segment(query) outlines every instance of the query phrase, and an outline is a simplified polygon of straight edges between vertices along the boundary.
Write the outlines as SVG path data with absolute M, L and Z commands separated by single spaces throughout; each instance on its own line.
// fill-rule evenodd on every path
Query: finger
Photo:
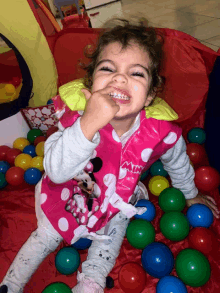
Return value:
M 85 88 L 86 89 L 81 89 L 81 91 L 85 96 L 86 100 L 90 100 L 89 99 L 91 96 L 91 94 L 89 90 Z
M 216 205 L 212 204 L 211 202 L 207 202 L 208 207 L 211 208 L 212 211 L 217 215 L 219 215 L 219 211 Z
M 204 197 L 211 201 L 216 205 L 216 201 L 214 200 L 215 199 L 210 196 L 206 196 Z

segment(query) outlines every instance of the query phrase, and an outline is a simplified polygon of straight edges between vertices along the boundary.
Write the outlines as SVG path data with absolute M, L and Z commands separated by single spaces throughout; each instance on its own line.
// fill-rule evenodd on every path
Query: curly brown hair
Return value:
M 128 20 L 124 19 L 117 19 L 110 20 L 106 25 L 113 25 L 113 27 L 105 29 L 100 33 L 97 43 L 96 49 L 92 53 L 84 52 L 87 58 L 91 59 L 91 62 L 87 65 L 83 67 L 87 72 L 84 79 L 84 85 L 89 89 L 91 89 L 93 83 L 92 78 L 93 74 L 98 62 L 99 57 L 103 49 L 108 45 L 115 42 L 122 44 L 122 50 L 127 48 L 133 42 L 138 44 L 149 54 L 150 62 L 149 71 L 151 80 L 148 95 L 155 93 L 162 83 L 162 79 L 159 75 L 160 66 L 162 61 L 163 53 L 162 47 L 163 45 L 163 37 L 155 28 L 146 26 L 144 21 L 140 20 L 138 24 L 131 24 Z

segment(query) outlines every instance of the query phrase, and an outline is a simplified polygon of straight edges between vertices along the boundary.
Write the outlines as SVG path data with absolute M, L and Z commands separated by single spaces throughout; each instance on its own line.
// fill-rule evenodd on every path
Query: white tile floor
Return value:
M 156 27 L 162 27 L 176 29 L 187 33 L 198 39 L 202 43 L 216 51 L 220 48 L 220 0 L 154 0 L 150 1 L 146 0 L 122 0 L 122 4 L 123 12 L 125 17 L 144 17 L 149 20 L 150 24 Z

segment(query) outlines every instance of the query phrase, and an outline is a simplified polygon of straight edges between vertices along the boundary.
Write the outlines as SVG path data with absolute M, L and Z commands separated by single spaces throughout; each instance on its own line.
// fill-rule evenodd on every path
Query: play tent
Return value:
M 0 32 L 12 42 L 23 56 L 30 70 L 34 86 L 34 96 L 30 103 L 30 107 L 45 104 L 47 100 L 57 92 L 57 81 L 60 86 L 69 81 L 83 76 L 84 72 L 79 66 L 80 61 L 86 61 L 83 52 L 86 45 L 93 46 L 100 30 L 87 28 L 88 29 L 72 28 L 57 32 L 47 37 L 44 26 L 36 14 L 36 7 L 29 1 L 8 1 L 0 4 L 1 20 Z M 165 60 L 161 73 L 166 81 L 166 86 L 160 95 L 179 113 L 178 123 L 182 126 L 185 139 L 188 130 L 195 126 L 204 127 L 207 95 L 209 90 L 209 78 L 218 54 L 200 43 L 195 39 L 183 33 L 168 29 L 160 29 L 165 36 Z M 37 225 L 34 209 L 34 187 L 25 184 L 16 188 L 9 186 L 1 190 L 0 203 L 1 214 L 0 223 L 0 258 L 1 262 L 0 281 L 1 281 L 17 252 Z M 25 288 L 23 293 L 40 293 L 49 283 L 62 281 L 72 287 L 76 284 L 76 273 L 67 277 L 57 272 L 54 263 L 55 256 L 61 247 L 67 246 L 64 241 L 53 254 L 48 256 L 40 266 Z M 122 293 L 118 280 L 118 273 L 122 265 L 130 260 L 140 263 L 141 251 L 133 248 L 125 239 L 115 266 L 110 274 L 115 281 L 115 286 L 110 292 L 107 288 L 104 292 Z M 220 286 L 219 276 L 220 250 L 218 249 L 208 256 L 211 265 L 212 273 L 211 278 L 207 284 L 200 288 L 187 287 L 189 293 L 218 293 Z M 161 241 L 169 246 L 175 257 L 183 249 L 189 246 L 187 238 L 179 242 L 170 241 L 164 237 L 160 231 L 159 222 L 162 212 L 158 205 L 158 198 L 150 194 L 150 199 L 156 206 L 157 217 L 152 223 L 156 231 L 156 241 Z M 154 293 L 158 279 L 147 275 L 147 282 L 143 293 Z M 220 229 L 219 220 L 215 219 L 211 228 L 220 243 Z M 219 190 L 215 190 L 210 193 L 215 199 L 220 208 Z M 80 251 L 81 261 L 85 260 L 88 251 Z M 147 187 L 149 178 L 144 181 Z M 176 275 L 175 268 L 171 274 Z M 12 23 L 8 20 L 12 18 Z M 16 15 L 19 10 L 20 14 Z

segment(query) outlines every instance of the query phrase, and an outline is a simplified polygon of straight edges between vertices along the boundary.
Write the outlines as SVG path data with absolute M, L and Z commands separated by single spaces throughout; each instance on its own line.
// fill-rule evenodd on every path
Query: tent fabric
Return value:
M 57 73 L 52 54 L 45 37 L 34 15 L 31 6 L 31 0 L 9 0 L 7 1 L 0 1 L 0 15 L 1 19 L 0 26 L 0 32 L 16 47 L 23 57 L 26 62 L 31 74 L 33 81 L 33 89 L 34 95 L 29 104 L 31 107 L 36 106 L 45 105 L 48 100 L 57 93 Z

